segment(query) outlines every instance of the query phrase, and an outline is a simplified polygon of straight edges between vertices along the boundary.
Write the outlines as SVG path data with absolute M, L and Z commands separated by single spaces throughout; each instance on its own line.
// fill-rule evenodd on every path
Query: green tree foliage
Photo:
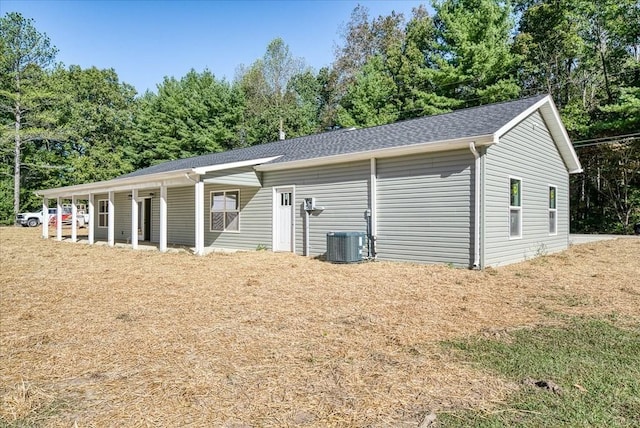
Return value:
M 631 233 L 634 224 L 640 223 L 640 137 L 620 139 L 613 144 L 588 146 L 578 150 L 585 173 L 572 177 L 572 206 L 571 219 L 574 230 L 585 232 Z
M 301 58 L 295 57 L 282 39 L 278 38 L 270 42 L 263 57 L 248 67 L 240 70 L 237 80 L 245 99 L 246 107 L 242 129 L 243 143 L 250 145 L 274 141 L 283 136 L 290 138 L 315 132 L 319 129 L 318 118 L 320 106 L 319 94 L 320 82 Z
M 436 31 L 437 45 L 434 53 L 430 59 L 430 66 L 437 71 L 438 90 L 439 95 L 462 102 L 466 106 L 483 104 L 517 98 L 520 93 L 520 88 L 514 77 L 516 73 L 519 58 L 511 52 L 511 36 L 514 26 L 510 3 L 493 0 L 446 0 L 433 3 L 436 13 L 434 20 Z
M 572 139 L 589 143 L 575 147 L 586 172 L 572 176 L 571 209 L 574 230 L 624 231 L 640 219 L 638 140 L 640 133 L 640 3 L 636 0 L 514 0 L 514 4 L 501 0 L 433 0 L 434 16 L 423 6 L 414 9 L 408 19 L 396 13 L 371 19 L 365 6 L 356 7 L 341 34 L 343 43 L 336 49 L 335 63 L 315 73 L 292 54 L 283 39 L 272 40 L 262 57 L 240 71 L 233 84 L 217 80 L 212 73 L 191 71 L 182 78 L 166 77 L 157 90 L 136 98 L 134 89 L 119 81 L 115 70 L 82 69 L 75 67 L 50 69 L 56 52 L 46 37 L 35 30 L 33 22 L 11 12 L 2 19 L 0 74 L 0 216 L 10 219 L 17 204 L 9 202 L 14 183 L 20 187 L 21 203 L 34 204 L 32 189 L 106 179 L 160 162 L 272 141 L 284 133 L 289 138 L 339 127 L 370 126 L 528 95 L 551 93 Z
M 582 174 L 572 176 L 571 209 L 573 231 L 629 231 L 632 224 L 640 220 L 639 182 L 635 171 L 638 163 L 637 140 L 628 140 L 624 135 L 636 135 L 640 130 L 640 5 L 634 0 L 567 1 L 563 0 L 525 0 L 518 3 L 516 9 L 522 13 L 514 47 L 523 58 L 519 76 L 525 93 L 550 92 L 559 107 L 570 136 L 575 140 L 585 140 L 591 143 L 576 149 L 584 169 Z
M 509 5 L 490 0 L 447 0 L 433 4 L 437 14 L 431 19 L 424 7 L 414 9 L 408 23 L 401 14 L 383 15 L 369 22 L 365 7 L 355 9 L 344 36 L 344 46 L 338 50 L 336 69 L 345 88 L 342 94 L 338 111 L 338 123 L 343 126 L 366 126 L 391 122 L 395 120 L 445 112 L 460 107 L 487 103 L 516 98 L 521 90 L 515 77 L 519 58 L 511 51 L 511 36 L 514 26 Z M 352 71 L 358 64 L 362 64 L 357 72 Z
M 237 147 L 240 143 L 240 127 L 244 106 L 242 95 L 238 87 L 223 80 L 217 80 L 211 72 L 205 71 L 201 73 L 192 70 L 179 80 L 172 77 L 166 77 L 158 87 L 158 94 L 148 92 L 140 99 L 135 122 L 136 131 L 134 137 L 135 150 L 140 154 L 135 160 L 135 166 L 140 168 L 164 161 L 195 156 L 208 153 L 224 151 Z
M 320 130 L 330 130 L 337 127 L 337 110 L 339 106 L 340 97 L 338 85 L 338 74 L 335 68 L 322 67 L 316 77 L 317 83 L 318 121 Z
M 356 77 L 354 84 L 350 86 L 337 111 L 338 121 L 342 127 L 369 127 L 393 122 L 397 120 L 399 115 L 397 107 L 393 103 L 393 97 L 395 93 L 395 84 L 384 68 L 382 56 L 374 56 L 368 60 Z
M 59 94 L 59 101 L 54 109 L 59 137 L 59 142 L 50 148 L 63 160 L 66 168 L 57 172 L 54 185 L 68 185 L 109 179 L 132 170 L 132 161 L 134 149 L 131 145 L 131 136 L 133 129 L 133 115 L 136 91 L 132 86 L 121 82 L 113 69 L 101 70 L 94 67 L 84 70 L 77 66 L 70 66 L 67 70 L 59 66 L 52 74 L 50 80 L 54 86 L 53 90 Z
M 6 160 L 9 153 L 13 153 L 13 216 L 20 211 L 23 178 L 22 167 L 31 168 L 35 166 L 23 164 L 23 146 L 31 142 L 36 142 L 48 138 L 50 118 L 43 114 L 44 106 L 53 96 L 46 91 L 46 86 L 43 82 L 44 70 L 52 64 L 58 51 L 52 46 L 48 37 L 37 31 L 31 19 L 25 19 L 20 13 L 10 12 L 0 19 L 0 111 L 3 129 L 0 155 Z M 3 168 L 2 193 L 6 193 L 5 173 L 7 168 Z M 8 217 L 5 211 L 1 217 Z

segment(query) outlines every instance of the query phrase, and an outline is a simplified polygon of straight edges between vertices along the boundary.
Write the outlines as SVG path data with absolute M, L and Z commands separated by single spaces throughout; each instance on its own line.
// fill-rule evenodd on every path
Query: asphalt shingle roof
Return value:
M 448 113 L 407 120 L 390 124 L 351 130 L 340 130 L 301 137 L 222 152 L 166 162 L 133 172 L 121 177 L 129 177 L 223 164 L 277 156 L 282 156 L 269 163 L 277 163 L 318 158 L 426 143 L 493 134 L 512 119 L 544 97 L 544 94 L 523 99 L 463 109 Z

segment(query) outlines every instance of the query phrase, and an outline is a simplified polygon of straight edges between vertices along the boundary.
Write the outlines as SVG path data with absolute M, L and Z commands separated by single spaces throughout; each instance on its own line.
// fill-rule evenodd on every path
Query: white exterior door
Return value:
M 278 188 L 274 193 L 274 251 L 286 251 L 293 252 L 294 210 L 294 190 L 291 186 L 286 188 Z

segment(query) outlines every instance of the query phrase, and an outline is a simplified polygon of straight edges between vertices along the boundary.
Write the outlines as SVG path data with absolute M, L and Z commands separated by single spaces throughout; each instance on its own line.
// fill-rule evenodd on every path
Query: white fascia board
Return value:
M 582 168 L 559 114 L 551 96 L 548 95 L 543 98 L 519 114 L 495 132 L 493 144 L 498 144 L 500 138 L 537 110 L 539 110 L 546 123 L 549 130 L 568 169 L 569 173 L 577 173 L 582 172 Z
M 256 171 L 272 171 L 296 168 L 319 166 L 328 164 L 350 162 L 364 160 L 368 160 L 372 158 L 384 158 L 423 153 L 444 151 L 460 149 L 468 149 L 469 142 L 475 142 L 477 146 L 481 146 L 488 145 L 493 143 L 493 134 L 489 134 L 452 140 L 448 140 L 414 144 L 406 146 L 388 148 L 336 155 L 271 164 L 262 164 L 255 167 Z
M 131 190 L 134 188 L 139 188 L 160 187 L 161 184 L 170 185 L 169 183 L 177 184 L 176 180 L 181 182 L 190 183 L 185 177 L 194 173 L 192 168 L 179 170 L 131 177 L 119 178 L 103 181 L 36 191 L 36 195 L 50 198 L 78 196 L 87 196 L 91 193 L 97 193 L 113 191 Z
M 248 166 L 252 166 L 256 165 L 270 162 L 282 156 L 273 156 L 275 157 L 262 158 L 235 162 L 209 166 L 194 168 L 193 171 L 195 174 L 202 175 L 210 172 L 243 167 Z
M 530 115 L 537 110 L 543 105 L 548 103 L 551 101 L 551 97 L 548 95 L 543 98 L 525 110 L 520 113 L 515 117 L 504 125 L 494 133 L 494 143 L 497 144 L 499 139 L 505 134 Z
M 557 143 L 561 154 L 564 159 L 570 174 L 583 172 L 581 164 L 568 135 L 567 131 L 562 122 L 559 112 L 551 99 L 549 103 L 541 108 L 541 113 L 544 119 L 547 124 L 551 123 L 552 124 L 549 128 Z
M 36 191 L 36 195 L 50 198 L 61 197 L 69 197 L 73 196 L 86 197 L 91 193 L 114 191 L 115 192 L 164 186 L 171 186 L 188 185 L 193 184 L 193 180 L 189 180 L 187 176 L 194 175 L 202 175 L 213 171 L 250 166 L 271 161 L 281 156 L 262 158 L 202 167 L 185 169 L 131 177 L 119 178 L 110 180 Z

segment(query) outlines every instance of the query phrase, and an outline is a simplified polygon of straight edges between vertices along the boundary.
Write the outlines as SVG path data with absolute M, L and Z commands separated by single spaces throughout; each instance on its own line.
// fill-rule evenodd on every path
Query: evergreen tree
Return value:
M 11 135 L 13 142 L 13 217 L 20 211 L 23 158 L 22 151 L 25 143 L 46 138 L 47 118 L 42 115 L 43 106 L 52 95 L 43 90 L 43 70 L 53 64 L 57 51 L 46 35 L 38 32 L 31 19 L 25 19 L 20 13 L 10 12 L 0 19 L 0 77 L 0 109 L 2 116 L 2 126 L 13 128 L 2 133 L 2 156 L 6 157 L 9 151 L 5 148 L 9 145 L 5 138 Z
M 139 101 L 139 107 L 135 122 L 135 134 L 134 141 L 138 154 L 135 167 L 141 168 L 164 161 L 189 157 L 232 149 L 240 145 L 240 127 L 244 106 L 242 95 L 238 87 L 223 80 L 219 82 L 211 72 L 206 70 L 201 73 L 192 70 L 179 80 L 172 77 L 165 77 L 163 83 L 159 85 L 157 95 L 148 91 Z

